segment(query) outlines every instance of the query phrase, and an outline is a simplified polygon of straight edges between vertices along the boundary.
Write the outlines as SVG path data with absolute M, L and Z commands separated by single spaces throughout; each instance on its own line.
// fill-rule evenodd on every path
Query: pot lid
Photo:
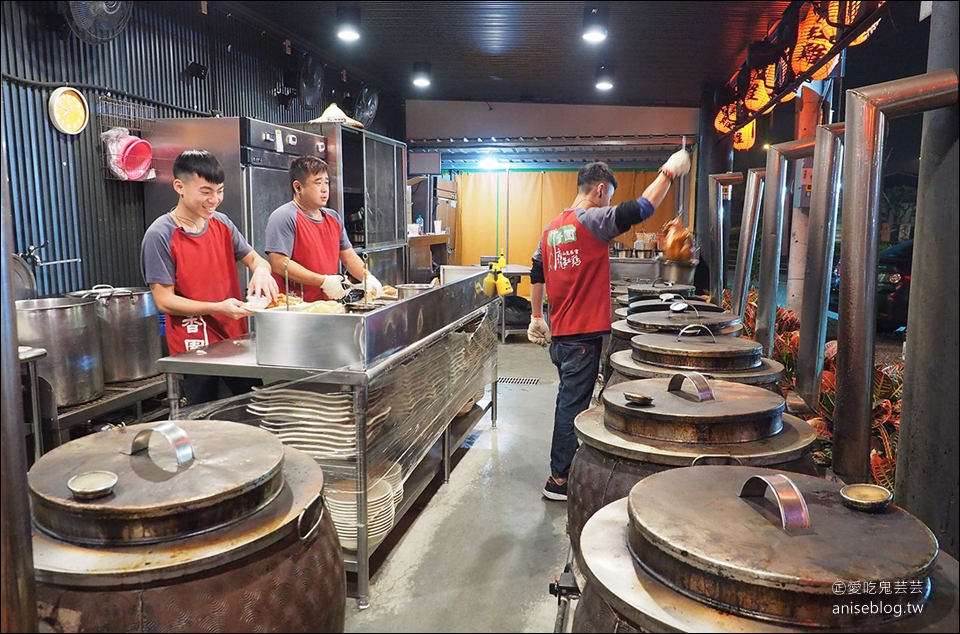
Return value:
M 666 293 L 664 296 L 670 295 L 675 296 L 668 299 L 659 298 L 654 298 L 638 300 L 628 303 L 628 314 L 662 311 L 669 310 L 670 306 L 677 301 L 677 295 L 672 293 Z M 705 301 L 688 298 L 681 300 L 701 313 L 708 312 L 725 312 L 723 308 Z
M 37 283 L 36 278 L 30 266 L 23 258 L 16 254 L 11 254 L 13 262 L 13 275 L 15 290 L 15 300 L 29 300 L 37 298 Z
M 605 424 L 615 430 L 637 437 L 678 442 L 691 442 L 713 444 L 751 441 L 772 436 L 782 429 L 781 416 L 786 406 L 783 397 L 759 387 L 726 381 L 709 380 L 697 371 L 675 374 L 667 379 L 657 378 L 623 382 L 605 388 L 602 394 Z
M 616 316 L 620 318 L 611 324 L 611 331 L 613 336 L 622 339 L 630 340 L 635 336 L 643 333 L 634 328 L 631 327 L 626 320 L 626 308 L 614 310 Z
M 679 294 L 685 297 L 691 297 L 695 292 L 695 286 L 671 282 L 659 281 L 650 283 L 632 284 L 628 287 L 627 293 L 633 301 L 646 298 L 657 298 L 664 293 L 674 293 Z
M 120 297 L 150 293 L 150 289 L 146 287 L 115 287 L 111 285 L 103 284 L 98 284 L 89 289 L 70 292 L 64 294 L 69 297 L 82 298 L 94 298 L 101 299 L 115 297 Z
M 722 444 L 682 443 L 629 436 L 611 429 L 604 422 L 604 407 L 596 406 L 587 409 L 575 418 L 575 430 L 578 438 L 584 443 L 605 453 L 632 460 L 673 467 L 684 467 L 702 464 L 732 464 L 762 466 L 776 468 L 804 457 L 812 451 L 817 440 L 815 431 L 806 421 L 788 414 L 782 416 L 783 426 L 780 432 L 772 436 L 754 441 Z
M 271 502 L 283 487 L 283 445 L 274 434 L 254 426 L 224 421 L 187 420 L 140 424 L 102 431 L 64 444 L 41 457 L 27 473 L 36 528 L 67 542 L 91 545 L 126 544 L 162 542 L 212 530 L 251 515 Z M 67 486 L 73 477 L 93 472 L 115 473 L 116 485 L 97 496 L 78 495 Z M 105 478 L 88 478 L 94 485 Z
M 874 604 L 901 605 L 903 615 L 912 614 L 904 604 L 922 604 L 930 594 L 929 574 L 939 553 L 936 538 L 920 520 L 894 505 L 877 514 L 854 510 L 841 503 L 841 484 L 810 476 L 754 467 L 728 466 L 704 466 L 666 471 L 649 476 L 634 486 L 628 497 L 628 539 L 635 562 L 674 589 L 717 608 L 772 621 L 820 627 L 862 627 L 893 618 L 894 610 L 865 611 L 837 610 L 839 606 Z
M 760 365 L 755 368 L 743 370 L 711 370 L 707 376 L 716 379 L 766 387 L 775 385 L 781 378 L 784 371 L 783 364 L 765 357 L 761 357 Z M 635 360 L 632 356 L 634 351 L 621 349 L 610 354 L 609 361 L 610 365 L 614 371 L 629 379 L 668 378 L 677 372 L 678 368 L 658 366 Z M 658 333 L 648 333 L 644 336 L 652 336 Z M 736 338 L 724 337 L 720 340 L 732 339 Z
M 700 313 L 691 308 L 677 312 L 671 310 L 643 313 L 631 314 L 627 316 L 628 324 L 638 330 L 644 331 L 679 332 L 685 327 L 695 324 L 706 326 L 710 331 L 716 334 L 731 334 L 738 337 L 742 328 L 742 318 L 725 312 L 721 313 L 714 312 Z
M 744 370 L 759 367 L 761 363 L 762 347 L 758 341 L 737 337 L 717 337 L 704 326 L 698 324 L 689 326 L 676 334 L 650 333 L 631 339 L 632 356 L 635 360 L 657 366 L 680 369 L 687 369 L 703 371 L 722 370 Z M 705 330 L 708 336 L 695 336 L 701 329 Z

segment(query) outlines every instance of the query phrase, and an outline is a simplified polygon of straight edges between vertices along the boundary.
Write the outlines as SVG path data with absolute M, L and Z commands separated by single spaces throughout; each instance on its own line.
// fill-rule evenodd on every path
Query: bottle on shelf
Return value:
M 424 221 L 422 215 L 418 215 L 417 220 L 416 218 L 416 223 L 418 226 L 418 235 L 424 235 Z

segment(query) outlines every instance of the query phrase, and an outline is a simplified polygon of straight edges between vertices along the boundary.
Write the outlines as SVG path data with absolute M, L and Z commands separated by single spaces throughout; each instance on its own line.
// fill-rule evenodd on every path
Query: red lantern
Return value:
M 751 75 L 749 85 L 743 100 L 744 105 L 750 112 L 756 112 L 762 109 L 772 99 L 772 94 L 765 83 L 765 77 L 766 73 L 764 69 L 751 70 Z
M 715 118 L 715 128 L 720 134 L 725 134 L 731 131 L 736 126 L 736 116 L 737 104 L 733 103 L 722 107 Z
M 734 132 L 733 149 L 736 150 L 749 150 L 755 144 L 756 138 L 756 120 L 754 119 L 742 128 Z
M 837 30 L 813 10 L 811 9 L 800 23 L 796 44 L 791 55 L 791 67 L 795 74 L 799 75 L 807 71 L 822 59 L 832 47 Z M 811 76 L 811 80 L 822 80 L 827 78 L 835 68 L 839 60 L 836 54 L 830 61 Z

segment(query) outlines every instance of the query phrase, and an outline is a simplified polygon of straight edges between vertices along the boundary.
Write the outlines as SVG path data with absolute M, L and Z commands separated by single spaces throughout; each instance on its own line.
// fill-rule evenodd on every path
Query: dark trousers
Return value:
M 557 478 L 567 478 L 573 458 L 579 446 L 574 427 L 575 417 L 589 407 L 599 372 L 603 337 L 598 336 L 586 339 L 552 341 L 550 348 L 551 361 L 557 367 L 560 381 L 556 403 L 550 459 L 551 475 Z
M 181 384 L 181 397 L 185 399 L 187 407 L 249 392 L 255 386 L 259 386 L 263 384 L 261 379 L 255 379 L 239 377 L 207 376 L 203 375 L 184 375 Z

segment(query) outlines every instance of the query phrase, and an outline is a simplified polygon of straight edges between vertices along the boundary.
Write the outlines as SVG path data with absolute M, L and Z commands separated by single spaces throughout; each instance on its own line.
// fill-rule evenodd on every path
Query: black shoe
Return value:
M 562 485 L 557 483 L 553 476 L 548 478 L 548 479 L 542 491 L 543 496 L 548 499 L 558 501 L 567 501 L 567 481 L 565 480 Z

